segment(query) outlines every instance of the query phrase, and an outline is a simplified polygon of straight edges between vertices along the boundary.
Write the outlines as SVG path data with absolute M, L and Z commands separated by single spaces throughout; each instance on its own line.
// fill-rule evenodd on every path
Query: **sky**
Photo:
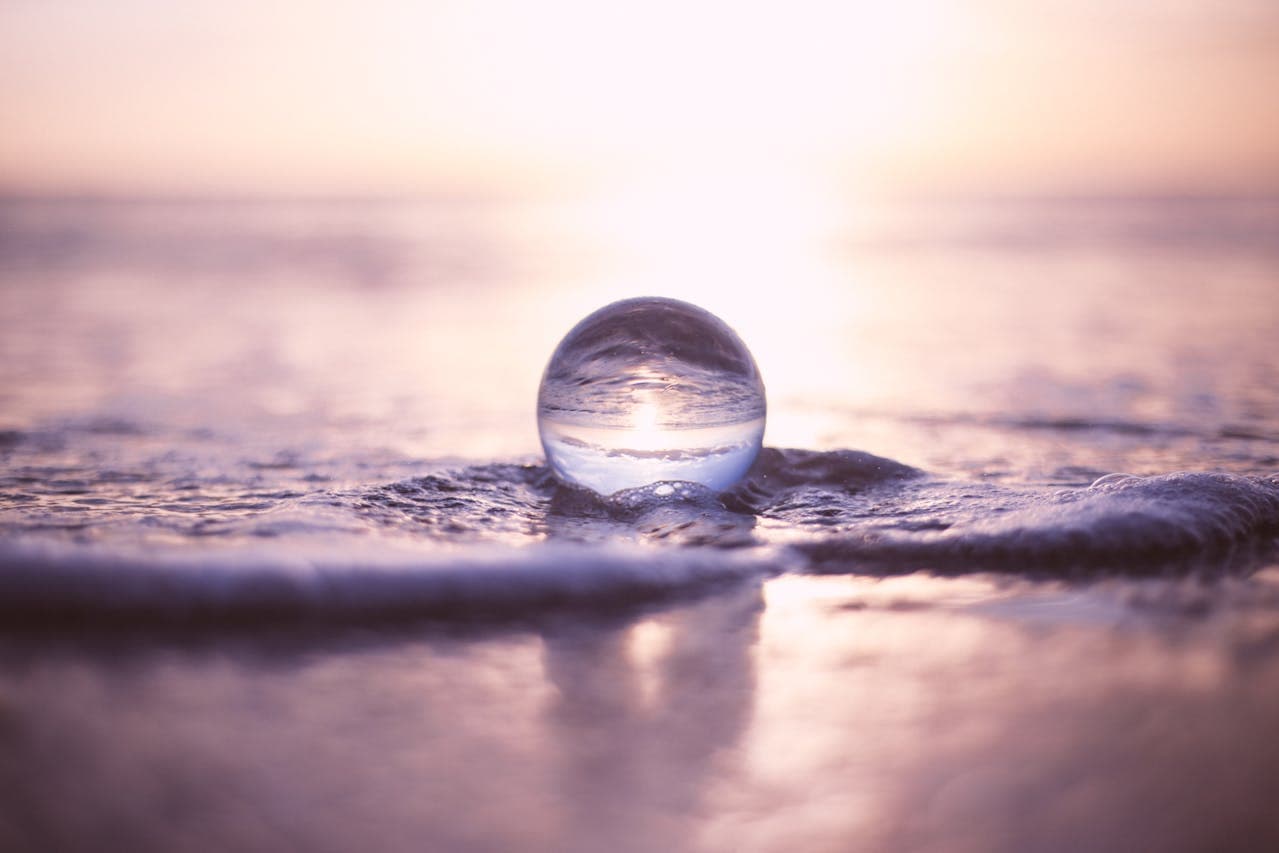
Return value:
M 564 190 L 615 183 L 788 175 L 871 191 L 911 193 L 1276 193 L 1279 186 L 1279 4 L 1272 0 L 899 0 L 787 3 L 553 0 L 362 0 L 112 0 L 0 0 L 0 190 L 24 192 L 275 192 L 312 194 Z

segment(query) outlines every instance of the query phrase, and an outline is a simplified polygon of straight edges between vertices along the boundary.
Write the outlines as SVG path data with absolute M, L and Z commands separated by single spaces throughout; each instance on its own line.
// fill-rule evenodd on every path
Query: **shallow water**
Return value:
M 512 202 L 9 202 L 0 203 L 0 632 L 0 848 L 167 849 L 903 849 L 907 850 L 1272 849 L 1279 844 L 1269 793 L 1279 779 L 1279 561 L 1279 206 L 1261 202 L 1043 202 L 845 207 L 818 217 L 739 218 L 692 241 L 623 210 Z M 540 458 L 534 412 L 538 378 L 559 337 L 593 308 L 635 293 L 661 293 L 701 304 L 731 324 L 753 350 L 770 393 L 766 448 L 745 482 L 725 493 L 674 483 L 603 496 L 557 485 Z

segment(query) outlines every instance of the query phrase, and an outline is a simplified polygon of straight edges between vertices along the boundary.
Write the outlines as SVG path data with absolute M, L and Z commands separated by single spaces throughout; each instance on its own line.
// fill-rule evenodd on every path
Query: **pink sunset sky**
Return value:
M 9 192 L 191 192 L 382 193 L 558 189 L 685 175 L 802 176 L 832 185 L 905 193 L 1158 193 L 1259 194 L 1279 192 L 1279 5 L 1271 0 L 917 0 L 823 3 L 672 2 L 600 3 L 587 0 L 402 2 L 167 0 L 5 0 L 0 6 L 0 185 Z

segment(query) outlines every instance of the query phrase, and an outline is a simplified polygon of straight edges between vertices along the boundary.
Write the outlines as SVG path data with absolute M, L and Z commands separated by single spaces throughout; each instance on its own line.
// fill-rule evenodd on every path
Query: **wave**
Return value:
M 561 544 L 515 549 L 478 548 L 456 554 L 422 553 L 385 546 L 376 549 L 263 547 L 221 549 L 199 555 L 172 550 L 121 551 L 21 543 L 0 548 L 0 611 L 9 625 L 67 619 L 113 622 L 252 623 L 315 618 L 439 618 L 462 621 L 516 618 L 581 607 L 605 612 L 694 594 L 778 571 L 777 554 L 733 554 Z
M 608 496 L 558 485 L 543 465 L 485 464 L 367 488 L 289 498 L 222 542 L 196 536 L 151 546 L 139 535 L 115 545 L 107 538 L 81 545 L 28 530 L 0 544 L 0 611 L 9 625 L 68 619 L 113 622 L 260 622 L 276 620 L 420 618 L 454 620 L 521 619 L 572 608 L 600 611 L 625 608 L 788 572 L 881 575 L 923 571 L 945 574 L 1000 573 L 1059 578 L 1240 573 L 1273 561 L 1279 532 L 1279 478 L 1193 472 L 1146 477 L 1112 474 L 1085 488 L 1059 489 L 940 479 L 892 460 L 850 450 L 827 452 L 766 448 L 744 483 L 722 495 L 691 483 L 661 483 Z
M 1004 489 L 975 502 L 980 509 L 940 529 L 886 529 L 866 535 L 835 535 L 796 546 L 811 560 L 810 570 L 824 572 L 929 570 L 950 573 L 984 570 L 1060 577 L 1110 575 L 1140 576 L 1175 573 L 1217 574 L 1254 568 L 1274 556 L 1279 528 L 1279 480 L 1210 473 L 1179 473 L 1159 476 L 1108 475 L 1087 489 L 1065 490 L 1037 496 Z

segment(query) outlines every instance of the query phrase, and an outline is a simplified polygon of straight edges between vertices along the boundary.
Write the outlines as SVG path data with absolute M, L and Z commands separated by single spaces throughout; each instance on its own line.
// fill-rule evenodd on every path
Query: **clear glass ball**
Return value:
M 764 385 L 753 357 L 734 331 L 711 313 L 688 303 L 666 298 L 646 297 L 615 302 L 593 313 L 576 325 L 559 344 L 546 368 L 539 391 L 538 426 L 548 463 L 559 479 L 606 495 L 663 481 L 690 481 L 722 492 L 744 476 L 761 449 L 766 413 Z

